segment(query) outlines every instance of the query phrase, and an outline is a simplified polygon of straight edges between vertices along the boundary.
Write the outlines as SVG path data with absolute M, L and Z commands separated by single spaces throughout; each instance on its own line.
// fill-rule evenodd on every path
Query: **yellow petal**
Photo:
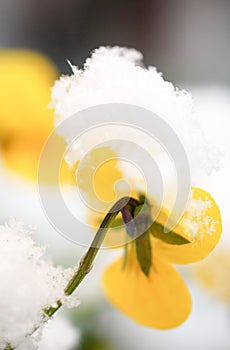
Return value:
M 125 189 L 121 186 L 119 186 L 119 182 L 122 185 L 121 179 L 127 182 L 127 180 L 122 172 L 119 168 L 119 156 L 113 148 L 109 146 L 93 148 L 89 153 L 88 156 L 78 162 L 77 175 L 77 184 L 83 194 L 86 194 L 85 201 L 87 202 L 88 216 L 88 221 L 91 227 L 95 230 L 99 227 L 104 217 L 109 211 L 116 201 L 125 196 L 132 196 L 136 197 L 136 191 L 135 193 L 129 189 Z M 103 245 L 113 247 L 124 245 L 126 241 L 126 232 L 124 228 L 118 229 L 110 229 L 103 242 Z
M 220 238 L 222 230 L 221 215 L 218 206 L 208 192 L 198 188 L 193 188 L 191 197 L 188 208 L 180 222 L 174 229 L 175 232 L 189 239 L 191 243 L 184 245 L 169 245 L 157 239 L 154 239 L 154 250 L 155 254 L 165 261 L 177 264 L 184 264 L 199 261 L 205 257 L 214 249 Z
M 104 147 L 99 147 L 92 150 L 91 151 L 87 159 L 79 163 L 77 174 L 78 180 L 79 180 L 77 184 L 81 190 L 83 190 L 88 196 L 91 205 L 97 204 L 97 210 L 103 209 L 106 213 L 110 207 L 117 199 L 117 195 L 115 190 L 115 186 L 116 182 L 122 179 L 122 174 L 118 167 L 118 158 L 116 153 L 111 147 L 106 146 Z
M 148 279 L 140 269 L 135 257 L 129 257 L 125 269 L 122 269 L 122 265 L 123 259 L 121 258 L 116 261 L 105 270 L 103 277 L 103 283 L 106 294 L 111 303 L 127 316 L 142 325 L 159 329 L 170 329 L 178 326 L 186 320 L 191 311 L 191 298 L 188 290 L 183 280 L 175 268 L 155 258 L 151 267 Z

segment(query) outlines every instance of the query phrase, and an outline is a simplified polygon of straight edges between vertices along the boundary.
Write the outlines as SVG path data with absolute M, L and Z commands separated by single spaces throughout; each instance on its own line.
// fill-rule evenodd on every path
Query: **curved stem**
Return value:
M 139 201 L 131 197 L 123 197 L 114 204 L 114 205 L 106 215 L 103 220 L 88 250 L 85 255 L 81 260 L 78 268 L 69 282 L 65 289 L 65 294 L 68 295 L 72 294 L 73 292 L 79 285 L 85 277 L 90 271 L 92 267 L 93 262 L 99 250 L 109 228 L 111 223 L 116 217 L 121 210 L 126 206 L 132 213 L 136 207 L 140 205 Z M 51 307 L 44 312 L 50 317 L 63 305 L 59 300 L 56 307 Z

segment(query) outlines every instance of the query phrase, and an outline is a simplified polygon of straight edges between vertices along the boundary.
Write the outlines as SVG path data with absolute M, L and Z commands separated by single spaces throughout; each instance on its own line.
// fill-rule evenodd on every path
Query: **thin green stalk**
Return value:
M 109 213 L 107 213 L 100 226 L 88 250 L 85 255 L 81 260 L 78 268 L 69 282 L 65 289 L 65 294 L 68 295 L 72 294 L 73 292 L 79 285 L 92 268 L 94 260 L 99 250 L 109 228 L 112 222 L 123 208 L 127 206 L 131 212 L 134 211 L 137 206 L 140 205 L 139 201 L 131 197 L 124 197 L 116 202 L 114 206 L 111 209 Z M 51 307 L 44 312 L 50 317 L 59 309 L 62 305 L 61 301 L 58 301 L 56 307 Z

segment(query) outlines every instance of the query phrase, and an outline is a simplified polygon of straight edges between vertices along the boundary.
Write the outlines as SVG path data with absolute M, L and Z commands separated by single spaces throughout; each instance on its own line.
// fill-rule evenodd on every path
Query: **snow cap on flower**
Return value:
M 91 57 L 87 59 L 83 69 L 79 69 L 71 65 L 74 74 L 70 76 L 62 76 L 55 84 L 52 91 L 52 105 L 55 110 L 57 124 L 77 112 L 92 106 L 111 103 L 123 103 L 135 105 L 145 108 L 153 112 L 165 120 L 175 131 L 185 148 L 191 165 L 191 169 L 196 173 L 203 169 L 208 173 L 219 167 L 219 153 L 207 144 L 204 138 L 193 110 L 193 103 L 191 95 L 185 91 L 176 89 L 172 84 L 164 80 L 161 74 L 157 72 L 156 68 L 151 66 L 144 68 L 142 61 L 143 57 L 141 53 L 133 49 L 129 49 L 120 47 L 101 47 L 94 51 Z M 62 135 L 69 141 L 67 135 Z
M 0 323 L 0 349 L 4 349 L 9 343 L 14 349 L 27 348 L 32 349 L 30 335 L 44 323 L 45 319 L 43 310 L 51 306 L 56 305 L 57 301 L 65 299 L 64 290 L 73 273 L 73 269 L 65 269 L 61 267 L 54 267 L 50 261 L 44 257 L 45 250 L 41 247 L 32 239 L 30 230 L 24 226 L 21 222 L 16 222 L 12 220 L 7 226 L 0 226 L 0 277 L 1 281 L 0 288 L 0 308 L 1 312 Z M 25 343 L 29 343 L 28 347 Z M 70 303 L 73 304 L 73 299 Z

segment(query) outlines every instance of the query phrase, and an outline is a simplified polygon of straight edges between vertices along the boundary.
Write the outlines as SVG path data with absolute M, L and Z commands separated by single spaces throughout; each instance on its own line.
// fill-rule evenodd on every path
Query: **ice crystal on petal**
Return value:
M 218 222 L 211 217 L 206 214 L 208 209 L 212 208 L 212 203 L 207 199 L 204 201 L 200 198 L 196 199 L 190 199 L 187 210 L 185 218 L 183 219 L 184 231 L 186 235 L 192 239 L 203 239 L 203 233 L 209 234 L 211 235 L 215 230 L 215 226 Z

